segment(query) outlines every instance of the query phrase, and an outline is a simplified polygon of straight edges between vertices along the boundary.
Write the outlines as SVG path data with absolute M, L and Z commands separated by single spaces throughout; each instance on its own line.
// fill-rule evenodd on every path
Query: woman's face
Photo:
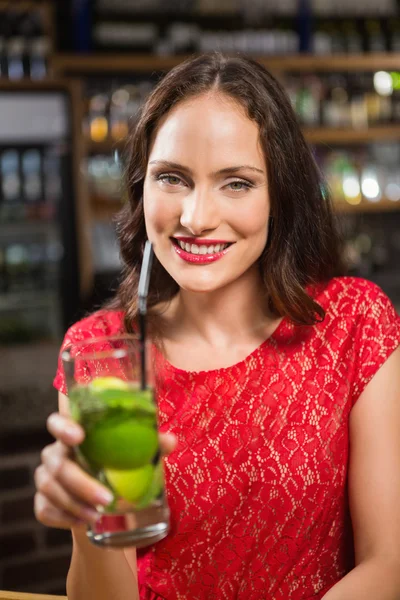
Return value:
M 266 244 L 270 209 L 265 160 L 259 141 L 258 125 L 249 119 L 242 108 L 227 96 L 217 93 L 209 93 L 180 103 L 166 115 L 160 123 L 151 147 L 144 185 L 144 211 L 148 238 L 153 243 L 156 256 L 167 271 L 182 289 L 194 292 L 211 292 L 226 286 L 244 276 L 259 258 Z

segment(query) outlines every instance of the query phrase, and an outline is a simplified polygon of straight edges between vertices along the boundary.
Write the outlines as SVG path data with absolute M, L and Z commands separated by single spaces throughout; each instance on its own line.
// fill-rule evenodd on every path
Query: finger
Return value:
M 63 442 L 68 446 L 72 446 L 81 444 L 85 436 L 83 428 L 77 423 L 70 418 L 60 414 L 61 413 L 52 413 L 47 420 L 47 429 L 55 438 Z
M 67 493 L 48 470 L 45 465 L 40 465 L 36 470 L 34 476 L 35 484 L 39 493 L 46 497 L 49 502 L 58 509 L 61 510 L 70 517 L 89 523 L 95 523 L 101 516 L 94 508 L 82 503 L 77 499 Z
M 43 462 L 67 494 L 71 495 L 81 502 L 90 506 L 102 505 L 106 506 L 113 501 L 113 493 L 95 479 L 89 475 L 74 461 L 64 457 L 60 459 L 60 455 L 54 452 L 45 457 Z
M 63 462 L 71 453 L 72 449 L 59 440 L 49 445 L 44 448 L 41 453 L 41 462 L 48 467 L 48 469 L 55 477 L 57 473 Z
M 177 439 L 175 435 L 170 433 L 160 433 L 159 438 L 160 442 L 160 446 L 162 450 L 163 455 L 169 455 L 176 447 L 177 443 Z
M 65 529 L 69 529 L 83 524 L 80 520 L 75 518 L 61 510 L 57 508 L 49 502 L 45 496 L 40 493 L 36 493 L 34 500 L 34 513 L 38 521 L 47 526 Z

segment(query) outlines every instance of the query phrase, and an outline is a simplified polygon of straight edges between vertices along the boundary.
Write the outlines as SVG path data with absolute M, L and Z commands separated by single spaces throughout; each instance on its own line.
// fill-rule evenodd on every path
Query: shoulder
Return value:
M 389 311 L 395 314 L 395 310 L 390 300 L 378 285 L 366 279 L 355 277 L 338 277 L 332 279 L 326 284 L 316 290 L 315 299 L 324 309 L 327 315 L 334 317 L 348 317 L 356 319 L 364 316 L 372 312 L 377 316 L 383 312 Z
M 97 337 L 107 336 L 124 332 L 124 315 L 123 311 L 109 310 L 102 309 L 97 311 L 74 323 L 67 331 L 64 338 L 63 347 L 69 343 Z

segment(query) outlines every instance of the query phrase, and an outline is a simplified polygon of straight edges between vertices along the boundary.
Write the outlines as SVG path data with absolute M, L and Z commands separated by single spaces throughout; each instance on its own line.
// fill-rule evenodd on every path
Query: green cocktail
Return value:
M 156 411 L 151 390 L 140 390 L 137 385 L 132 384 L 115 377 L 101 377 L 93 380 L 87 385 L 75 385 L 70 392 L 71 411 L 73 418 L 81 424 L 85 432 L 85 440 L 79 447 L 78 458 L 89 471 L 111 489 L 116 499 L 116 504 L 130 503 L 136 508 L 146 508 L 162 494 L 162 467 L 158 445 Z
M 112 491 L 115 500 L 107 507 L 98 507 L 101 517 L 96 523 L 88 526 L 88 537 L 94 543 L 101 546 L 122 547 L 132 545 L 140 547 L 155 543 L 167 535 L 169 528 L 169 510 L 165 495 L 163 463 L 159 448 L 156 405 L 151 388 L 142 389 L 143 381 L 141 376 L 140 341 L 133 335 L 125 334 L 112 337 L 95 338 L 75 343 L 63 350 L 62 357 L 66 379 L 71 415 L 84 428 L 85 436 L 83 443 L 75 449 L 77 460 L 81 467 Z

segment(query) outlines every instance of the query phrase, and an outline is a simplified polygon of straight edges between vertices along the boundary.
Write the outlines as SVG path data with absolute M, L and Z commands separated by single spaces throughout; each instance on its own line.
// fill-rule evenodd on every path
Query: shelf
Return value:
M 126 147 L 127 143 L 126 139 L 118 141 L 112 139 L 108 139 L 101 142 L 96 142 L 89 140 L 86 141 L 86 147 L 89 154 L 112 154 L 116 150 L 123 152 Z
M 109 198 L 105 196 L 101 196 L 97 194 L 91 194 L 91 208 L 92 214 L 95 220 L 104 221 L 111 221 L 116 215 L 122 207 L 123 203 L 119 199 L 113 198 Z
M 337 214 L 356 214 L 386 212 L 400 212 L 400 201 L 396 202 L 386 199 L 382 199 L 381 201 L 375 202 L 364 200 L 358 205 L 351 205 L 343 202 L 337 203 L 333 202 L 334 209 Z
M 9 238 L 13 238 L 21 236 L 26 236 L 39 235 L 48 238 L 59 236 L 58 226 L 54 222 L 32 221 L 25 221 L 23 222 L 10 222 L 0 223 L 0 240 L 4 237 Z
M 389 125 L 375 126 L 363 129 L 341 128 L 326 128 L 304 129 L 303 131 L 306 138 L 309 143 L 318 144 L 330 143 L 341 144 L 353 144 L 371 142 L 381 140 L 394 140 L 398 141 L 400 138 L 400 124 Z
M 187 55 L 161 56 L 138 54 L 102 54 L 83 54 L 79 55 L 55 54 L 51 60 L 51 70 L 56 74 L 73 74 L 82 75 L 101 72 L 106 73 L 126 72 L 130 73 L 141 72 L 163 71 L 168 70 L 180 63 L 188 57 Z M 252 57 L 270 70 L 279 71 L 351 71 L 400 70 L 400 53 L 367 53 L 365 54 L 343 54 L 324 56 L 316 56 L 311 54 L 282 56 L 256 56 Z
M 349 128 L 334 128 L 332 127 L 304 128 L 303 132 L 308 142 L 314 144 L 327 144 L 331 143 L 338 144 L 349 144 L 366 143 L 381 140 L 400 140 L 400 124 L 388 125 L 376 126 L 360 130 Z M 87 149 L 90 154 L 111 154 L 116 150 L 123 152 L 127 147 L 127 139 L 119 141 L 110 139 L 102 142 L 94 142 L 90 140 L 85 141 Z
M 13 312 L 22 309 L 26 309 L 50 307 L 57 306 L 59 301 L 56 293 L 52 292 L 22 291 L 20 292 L 0 293 L 0 312 L 8 311 Z
M 50 91 L 65 90 L 69 91 L 71 87 L 71 84 L 68 80 L 60 78 L 47 78 L 39 80 L 32 80 L 28 78 L 24 78 L 17 80 L 11 80 L 0 76 L 0 91 Z

